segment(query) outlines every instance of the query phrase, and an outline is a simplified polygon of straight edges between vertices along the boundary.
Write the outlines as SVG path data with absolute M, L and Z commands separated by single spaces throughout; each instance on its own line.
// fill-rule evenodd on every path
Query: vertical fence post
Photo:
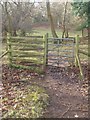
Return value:
M 48 32 L 45 36 L 45 67 L 48 63 Z
M 75 66 L 78 67 L 78 63 L 76 55 L 77 56 L 78 55 L 79 45 L 79 36 L 78 34 L 76 38 L 75 41 L 76 39 L 75 51 Z
M 75 53 L 75 37 L 74 36 L 73 41 L 72 45 L 73 43 L 72 48 L 72 58 L 73 56 L 72 61 L 71 65 L 73 66 L 74 65 Z
M 76 64 L 75 62 L 76 66 L 79 66 L 80 74 L 83 80 L 83 78 L 84 78 L 82 70 L 81 64 L 79 56 L 79 42 L 80 38 L 79 40 L 79 35 L 77 35 L 76 42 L 76 47 L 75 60 Z
M 11 37 L 9 38 L 7 38 L 8 50 L 8 56 L 10 68 L 12 65 L 12 51 L 11 47 L 12 49 L 11 44 Z
M 57 59 L 58 57 L 57 64 L 59 68 L 60 57 L 59 52 L 60 54 L 59 48 L 60 40 L 57 40 L 58 50 L 57 49 L 58 54 L 57 52 Z

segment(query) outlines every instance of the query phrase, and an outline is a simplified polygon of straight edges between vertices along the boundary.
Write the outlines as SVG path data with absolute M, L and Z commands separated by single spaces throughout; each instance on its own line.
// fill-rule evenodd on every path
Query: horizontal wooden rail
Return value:
M 74 40 L 76 38 L 48 38 L 48 40 Z
M 47 39 L 54 40 L 75 40 L 72 38 L 49 38 Z
M 79 49 L 79 53 L 81 53 L 89 57 L 90 57 L 90 53 L 80 50 Z
M 27 45 L 28 43 L 31 44 L 41 44 L 45 42 L 43 41 L 27 41 Z M 26 41 L 20 41 L 16 43 L 16 42 L 15 40 L 15 44 L 26 44 Z M 12 40 L 12 42 L 13 42 L 13 41 Z
M 67 46 L 71 46 L 71 47 L 75 45 L 71 44 L 56 44 L 58 45 L 53 44 L 49 44 L 47 45 L 58 47 L 63 46 L 61 47 Z
M 43 36 L 35 36 L 23 37 L 12 37 L 12 36 L 9 38 L 14 39 L 21 39 L 26 40 L 26 39 L 30 40 L 32 38 L 38 38 L 36 39 L 40 38 L 43 38 Z
M 8 52 L 8 51 L 4 52 L 0 57 L 0 59 L 4 57 Z

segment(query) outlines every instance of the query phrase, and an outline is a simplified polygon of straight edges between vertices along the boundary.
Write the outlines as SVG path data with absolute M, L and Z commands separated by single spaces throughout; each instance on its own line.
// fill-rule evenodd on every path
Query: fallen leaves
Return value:
M 46 106 L 48 102 L 48 96 L 45 92 L 44 88 L 42 88 L 34 84 L 31 84 L 30 81 L 34 79 L 31 78 L 40 77 L 38 73 L 33 73 L 29 70 L 21 70 L 13 68 L 9 68 L 7 65 L 3 65 L 2 80 L 3 86 L 2 93 L 0 93 L 0 96 L 2 96 L 2 99 L 0 101 L 2 104 L 2 114 L 3 118 L 21 118 L 25 117 L 27 118 L 31 117 L 32 118 L 36 118 L 42 115 L 43 114 L 43 110 Z M 41 76 L 41 77 L 45 77 L 43 76 L 45 75 Z
M 44 107 L 47 105 L 48 99 L 48 95 L 46 94 L 44 89 L 40 88 L 37 86 L 31 86 L 27 85 L 29 86 L 24 87 L 23 91 L 17 88 L 17 91 L 15 91 L 16 87 L 14 89 L 13 88 L 11 92 L 14 93 L 14 98 L 10 99 L 9 99 L 4 96 L 2 99 L 2 103 L 3 107 L 2 105 L 3 118 L 7 118 L 8 117 L 12 118 L 15 117 L 13 118 L 32 117 L 30 118 L 34 117 L 35 118 L 41 116 L 43 112 Z
M 48 96 L 43 89 L 37 86 L 37 84 L 41 85 L 42 83 L 40 84 L 36 81 L 40 79 L 43 83 L 44 79 L 44 75 L 40 75 L 37 73 L 32 72 L 29 70 L 21 70 L 12 68 L 12 69 L 7 66 L 8 65 L 3 65 L 3 73 L 2 78 L 3 78 L 2 82 L 4 86 L 3 87 L 2 93 L 0 93 L 0 97 L 2 97 L 1 101 L 2 103 L 2 110 L 4 118 L 7 117 L 15 118 L 15 117 L 19 118 L 28 117 L 38 117 L 43 114 L 43 110 L 47 103 Z M 49 69 L 51 70 L 47 71 L 49 76 L 52 76 L 50 81 L 49 77 L 48 79 L 43 87 L 45 86 L 45 87 L 49 88 L 50 92 L 52 93 L 53 90 L 53 96 L 51 96 L 51 97 L 55 96 L 56 102 L 58 98 L 60 101 L 67 98 L 66 94 L 60 98 L 60 95 L 63 95 L 63 93 L 70 93 L 70 95 L 73 95 L 73 99 L 75 99 L 75 94 L 77 97 L 77 89 L 81 89 L 80 90 L 84 97 L 87 93 L 87 87 L 88 89 L 87 83 L 86 85 L 87 79 L 85 82 L 80 88 L 79 83 L 77 85 L 77 81 L 80 79 L 78 77 L 79 73 L 78 68 L 72 67 L 73 68 L 68 68 L 65 72 L 65 69 L 63 68 L 59 68 Z M 75 90 L 73 85 L 76 85 L 77 87 Z M 84 73 L 86 76 L 86 71 Z M 36 82 L 32 81 L 35 80 Z M 65 83 L 66 81 L 66 85 Z M 2 87 L 1 85 L 0 87 Z

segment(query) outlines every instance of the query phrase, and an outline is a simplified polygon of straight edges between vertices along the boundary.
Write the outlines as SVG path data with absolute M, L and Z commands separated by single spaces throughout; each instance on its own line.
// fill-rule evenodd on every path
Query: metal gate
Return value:
M 75 39 L 75 38 L 70 37 L 72 38 L 52 38 L 48 37 L 47 41 L 48 45 L 47 43 L 47 50 L 48 48 L 47 52 L 48 50 L 47 55 L 47 65 L 54 66 L 62 67 L 61 66 L 63 67 L 64 66 L 70 66 L 68 65 L 73 64 L 74 60 L 74 53 L 75 41 L 74 43 Z

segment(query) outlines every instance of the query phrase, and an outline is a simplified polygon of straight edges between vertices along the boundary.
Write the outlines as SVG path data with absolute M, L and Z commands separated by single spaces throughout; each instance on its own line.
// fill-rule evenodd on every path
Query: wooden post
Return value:
M 72 48 L 73 52 L 72 51 L 73 56 L 72 54 L 73 57 L 72 60 L 72 64 L 71 64 L 73 67 L 74 63 L 75 51 L 75 38 L 73 38 L 73 43 L 71 44 L 73 44 Z
M 7 38 L 8 49 L 8 53 L 9 65 L 12 66 L 12 51 L 11 47 L 12 49 L 11 44 L 11 37 L 9 38 Z
M 44 40 L 45 38 L 45 61 L 44 59 L 45 63 L 45 67 L 48 63 L 48 33 L 46 34 Z
M 81 64 L 79 56 L 79 35 L 77 35 L 76 42 L 76 49 L 75 58 L 76 66 L 79 66 L 80 74 L 83 80 L 83 78 L 84 78 L 82 70 Z
M 78 67 L 78 62 L 76 56 L 78 55 L 79 45 L 79 35 L 77 35 L 76 40 L 75 53 L 75 66 Z
M 57 64 L 59 68 L 60 57 L 59 54 L 59 51 L 60 53 L 59 48 L 60 40 L 57 40 L 58 47 L 58 51 L 57 51 L 58 53 L 57 58 L 58 56 L 58 61 Z

